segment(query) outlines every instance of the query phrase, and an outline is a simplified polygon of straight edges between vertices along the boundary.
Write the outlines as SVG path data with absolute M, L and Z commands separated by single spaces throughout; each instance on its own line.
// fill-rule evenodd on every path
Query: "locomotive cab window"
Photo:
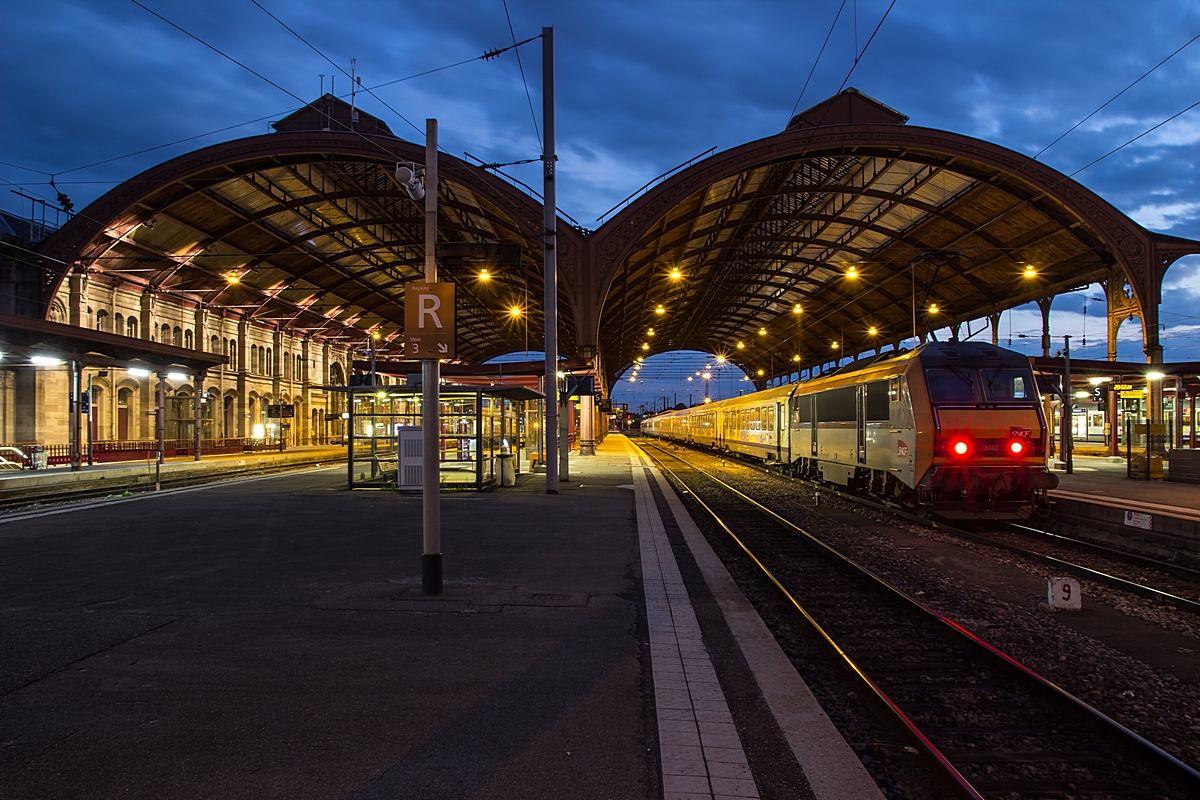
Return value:
M 936 404 L 973 403 L 980 400 L 977 377 L 974 370 L 965 370 L 957 368 L 933 368 L 926 370 L 926 380 L 931 401 Z
M 880 380 L 865 384 L 865 423 L 887 423 L 889 419 L 889 382 Z
M 1034 396 L 1034 383 L 1031 375 L 1026 369 L 1008 369 L 982 370 L 983 384 L 987 399 L 991 401 L 1031 400 Z

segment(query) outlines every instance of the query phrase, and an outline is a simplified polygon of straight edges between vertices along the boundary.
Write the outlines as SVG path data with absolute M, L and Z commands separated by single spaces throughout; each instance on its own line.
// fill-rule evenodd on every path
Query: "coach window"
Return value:
M 852 386 L 820 392 L 817 396 L 817 415 L 821 424 L 839 422 L 856 422 L 857 387 Z

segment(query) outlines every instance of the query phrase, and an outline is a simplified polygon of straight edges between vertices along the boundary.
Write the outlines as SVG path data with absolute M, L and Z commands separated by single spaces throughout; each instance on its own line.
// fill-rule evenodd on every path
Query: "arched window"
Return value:
M 132 316 L 130 316 L 127 321 L 127 326 L 126 333 L 129 338 L 138 338 L 138 322 L 136 318 Z
M 235 341 L 231 339 L 229 342 L 230 345 L 228 353 L 229 361 L 229 369 L 235 372 L 238 368 L 238 355 Z
M 259 370 L 259 357 L 257 345 L 252 345 L 250 355 L 250 372 L 257 374 Z
M 304 374 L 304 362 L 302 356 L 298 354 L 296 357 L 296 362 L 295 373 L 297 381 L 302 381 L 305 379 Z
M 177 347 L 181 347 L 183 343 L 182 329 L 178 326 L 173 328 L 172 335 L 171 344 Z
M 192 331 L 188 329 L 184 331 L 183 342 L 183 346 L 188 349 L 194 349 L 194 339 Z
M 102 309 L 97 311 L 95 320 L 96 322 L 95 329 L 98 331 L 107 331 L 108 316 L 108 312 Z
M 124 320 L 123 316 L 118 313 L 113 316 L 113 332 L 118 335 L 122 335 L 125 333 Z
M 215 354 L 221 351 L 220 337 L 213 335 L 210 340 L 211 352 Z
M 270 375 L 274 375 L 274 368 L 272 350 L 269 348 L 265 348 L 265 356 L 263 364 L 263 374 Z
M 165 324 L 161 326 L 159 338 L 159 342 L 165 344 L 170 344 L 170 326 Z
M 285 351 L 281 362 L 282 364 L 283 375 L 282 376 L 284 380 L 290 380 L 291 374 L 291 367 L 290 354 Z

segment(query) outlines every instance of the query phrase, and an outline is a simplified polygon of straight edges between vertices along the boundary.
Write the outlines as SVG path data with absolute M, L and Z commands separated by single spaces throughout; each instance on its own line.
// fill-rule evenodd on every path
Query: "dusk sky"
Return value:
M 657 175 L 713 147 L 721 150 L 782 131 L 794 108 L 806 108 L 835 93 L 845 83 L 910 116 L 910 123 L 986 139 L 1029 155 L 1036 154 L 1182 46 L 1182 50 L 1038 158 L 1079 181 L 1152 230 L 1200 239 L 1200 107 L 1200 64 L 1200 4 L 1193 2 L 1034 2 L 968 3 L 939 0 L 816 0 L 809 2 L 508 2 L 512 34 L 502 1 L 362 3 L 258 1 L 347 72 L 353 57 L 364 86 L 371 87 L 469 59 L 555 27 L 560 209 L 584 227 Z M 349 89 L 349 79 L 250 0 L 142 0 L 147 7 L 263 76 L 259 78 L 127 0 L 15 0 L 6 4 L 0 61 L 8 78 L 0 91 L 0 178 L 4 211 L 29 214 L 31 204 L 8 189 L 53 200 L 50 175 L 80 210 L 112 186 L 163 160 L 217 142 L 260 133 L 301 104 L 287 92 L 311 102 L 336 72 L 338 95 Z M 514 51 L 360 94 L 357 103 L 409 141 L 422 142 L 425 118 L 439 118 L 442 147 L 451 154 L 505 162 L 539 157 L 541 50 L 536 40 L 519 50 L 532 102 L 528 99 Z M 1200 360 L 1200 258 L 1180 260 L 1167 275 L 1162 316 L 1167 361 Z M 1055 301 L 1051 332 L 1073 334 L 1072 350 L 1081 357 L 1104 358 L 1104 305 L 1099 285 Z M 683 390 L 703 359 L 665 354 L 648 359 L 640 385 L 624 383 L 615 398 L 637 406 Z M 1030 306 L 1004 315 L 1001 342 L 1030 353 L 1039 348 L 1040 314 Z M 1142 360 L 1139 325 L 1122 327 L 1120 358 Z M 510 174 L 540 188 L 539 165 L 513 167 Z M 802 98 L 800 94 L 839 9 L 841 13 Z M 1143 137 L 1087 167 L 1144 132 Z

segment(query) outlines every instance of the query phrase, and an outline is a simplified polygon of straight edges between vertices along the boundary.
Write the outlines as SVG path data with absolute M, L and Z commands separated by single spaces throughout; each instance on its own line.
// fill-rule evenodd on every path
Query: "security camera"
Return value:
M 396 165 L 395 176 L 397 181 L 405 190 L 408 195 L 414 202 L 422 200 L 426 194 L 417 165 L 405 162 L 401 162 Z

